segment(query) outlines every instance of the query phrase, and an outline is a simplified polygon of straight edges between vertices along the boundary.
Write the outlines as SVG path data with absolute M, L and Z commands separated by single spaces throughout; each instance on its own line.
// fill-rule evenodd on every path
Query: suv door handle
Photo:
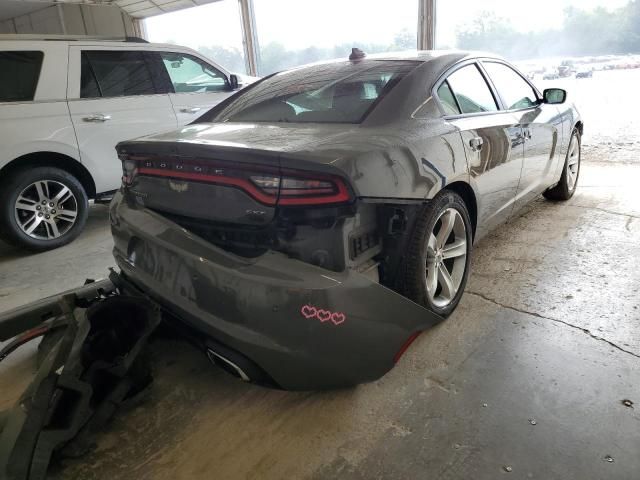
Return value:
M 476 152 L 481 151 L 483 143 L 483 139 L 480 137 L 475 137 L 471 139 L 470 138 L 469 143 L 470 147 L 472 151 Z
M 523 135 L 525 140 L 531 140 L 532 137 L 531 130 L 527 128 L 523 130 Z
M 181 107 L 180 112 L 194 114 L 201 110 L 202 109 L 198 107 L 195 107 L 191 108 L 182 108 Z
M 83 117 L 83 121 L 88 122 L 90 122 L 101 123 L 112 119 L 110 115 L 98 114 L 94 114 L 86 117 Z

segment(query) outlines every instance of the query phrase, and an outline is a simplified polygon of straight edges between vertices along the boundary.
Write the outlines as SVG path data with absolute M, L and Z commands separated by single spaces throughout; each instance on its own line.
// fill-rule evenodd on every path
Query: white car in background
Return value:
M 190 122 L 255 78 L 233 74 L 195 51 L 184 47 L 148 43 L 143 40 L 113 41 L 72 38 L 35 39 L 30 36 L 0 36 L 0 188 L 0 237 L 8 242 L 34 250 L 43 250 L 58 247 L 72 241 L 83 229 L 88 213 L 88 200 L 105 198 L 119 187 L 122 171 L 114 146 L 121 141 L 158 132 L 173 130 Z

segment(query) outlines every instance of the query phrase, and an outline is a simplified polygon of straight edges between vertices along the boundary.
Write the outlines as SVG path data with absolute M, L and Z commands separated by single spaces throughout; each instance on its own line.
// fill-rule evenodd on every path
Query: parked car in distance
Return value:
M 555 71 L 550 71 L 552 72 L 548 72 L 543 75 L 543 80 L 555 80 L 560 78 L 559 74 Z
M 584 69 L 586 70 L 581 70 L 576 73 L 575 78 L 579 79 L 582 78 L 592 78 L 593 74 L 593 71 L 590 69 Z
M 579 173 L 582 120 L 562 89 L 547 89 L 542 93 L 524 76 L 501 58 L 458 52 L 413 52 L 365 57 L 357 51 L 349 58 L 285 71 L 260 80 L 180 130 L 121 143 L 117 148 L 123 167 L 123 185 L 110 206 L 115 258 L 123 276 L 202 334 L 200 340 L 210 357 L 245 379 L 268 379 L 286 389 L 311 389 L 343 386 L 378 378 L 392 367 L 417 334 L 450 314 L 461 300 L 469 272 L 472 244 L 542 194 L 553 200 L 566 200 L 574 194 Z
M 254 79 L 233 74 L 195 51 L 184 47 L 148 43 L 142 40 L 110 41 L 79 37 L 49 37 L 45 40 L 19 35 L 0 35 L 0 204 L 0 237 L 8 242 L 35 250 L 54 248 L 70 242 L 80 233 L 86 221 L 89 199 L 99 199 L 112 193 L 120 184 L 121 170 L 114 146 L 122 140 L 177 128 L 188 123 Z

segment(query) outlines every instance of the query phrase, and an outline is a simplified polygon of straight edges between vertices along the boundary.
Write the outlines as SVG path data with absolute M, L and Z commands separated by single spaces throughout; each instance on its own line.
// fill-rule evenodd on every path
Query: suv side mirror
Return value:
M 543 102 L 549 104 L 561 104 L 565 102 L 567 94 L 565 90 L 557 88 L 552 88 L 543 90 Z
M 234 90 L 238 89 L 239 83 L 237 75 L 233 74 L 232 73 L 229 77 L 229 83 L 232 90 Z

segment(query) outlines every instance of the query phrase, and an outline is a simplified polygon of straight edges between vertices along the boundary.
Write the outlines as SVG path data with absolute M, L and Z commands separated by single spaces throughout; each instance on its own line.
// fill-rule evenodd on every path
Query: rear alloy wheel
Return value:
M 87 197 L 83 187 L 75 177 L 60 169 L 49 167 L 40 167 L 18 172 L 8 178 L 2 187 L 4 191 L 0 193 L 0 222 L 2 237 L 11 243 L 34 250 L 44 250 L 58 247 L 70 242 L 78 235 L 84 226 L 88 212 Z
M 574 130 L 571 137 L 563 170 L 559 183 L 543 193 L 544 197 L 551 200 L 567 200 L 571 198 L 575 192 L 580 172 L 581 154 L 581 139 L 578 131 Z
M 466 228 L 460 213 L 453 208 L 446 208 L 440 215 L 429 238 L 427 246 L 426 273 L 426 288 L 430 302 L 437 307 L 445 307 L 451 303 L 458 293 L 466 268 L 467 245 Z
M 52 180 L 39 180 L 27 186 L 18 196 L 14 205 L 15 222 L 25 235 L 38 240 L 53 240 L 59 238 L 71 230 L 77 221 L 78 209 L 78 201 L 70 188 L 60 182 Z
M 436 196 L 423 210 L 416 222 L 405 260 L 404 278 L 400 292 L 417 303 L 442 316 L 448 316 L 455 308 L 461 299 L 468 275 L 472 243 L 472 228 L 467 208 L 461 197 L 456 192 L 444 191 Z

